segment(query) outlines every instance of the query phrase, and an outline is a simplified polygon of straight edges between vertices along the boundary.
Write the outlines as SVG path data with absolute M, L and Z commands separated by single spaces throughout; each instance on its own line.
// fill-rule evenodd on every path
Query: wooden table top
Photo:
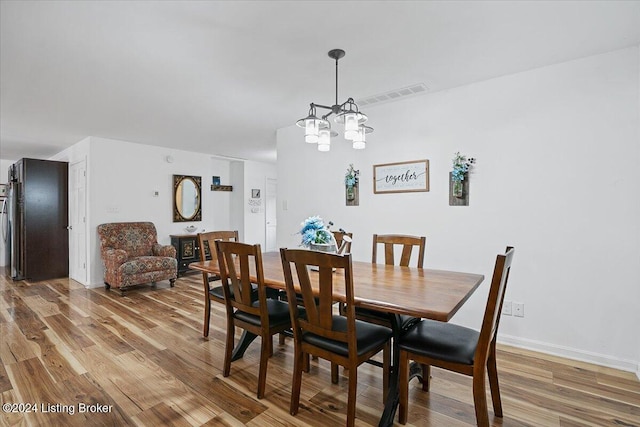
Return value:
M 355 300 L 357 306 L 389 312 L 442 321 L 449 321 L 484 280 L 484 275 L 449 271 L 393 266 L 353 261 L 353 269 Z M 284 276 L 279 252 L 263 253 L 263 267 L 266 286 L 285 290 Z M 219 270 L 216 261 L 192 262 L 189 267 L 195 270 L 218 274 Z M 334 284 L 335 300 L 344 300 L 344 280 L 337 280 Z

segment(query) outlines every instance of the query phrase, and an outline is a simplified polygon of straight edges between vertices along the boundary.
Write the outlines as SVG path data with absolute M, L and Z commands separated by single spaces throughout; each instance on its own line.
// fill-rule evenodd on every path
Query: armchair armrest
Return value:
M 176 258 L 176 250 L 174 246 L 170 245 L 161 245 L 157 243 L 153 245 L 153 253 L 155 256 L 159 256 L 170 257 Z
M 103 251 L 103 258 L 106 270 L 115 270 L 128 259 L 128 255 L 126 251 L 121 249 L 108 248 Z

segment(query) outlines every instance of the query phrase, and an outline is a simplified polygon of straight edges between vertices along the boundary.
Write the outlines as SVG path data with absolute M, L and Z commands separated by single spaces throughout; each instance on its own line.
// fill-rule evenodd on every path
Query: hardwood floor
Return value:
M 202 338 L 203 301 L 201 279 L 197 274 L 179 278 L 174 289 L 163 281 L 155 287 L 145 286 L 129 291 L 125 297 L 102 288 L 87 290 L 76 282 L 64 279 L 32 283 L 11 281 L 0 275 L 0 400 L 14 409 L 36 408 L 37 412 L 0 412 L 0 425 L 41 426 L 199 425 L 218 426 L 311 426 L 344 425 L 348 379 L 342 369 L 339 385 L 331 385 L 329 362 L 312 360 L 311 373 L 303 376 L 300 413 L 294 417 L 289 414 L 292 356 L 292 343 L 288 338 L 283 346 L 274 341 L 274 353 L 269 363 L 265 399 L 257 400 L 255 395 L 260 347 L 256 340 L 242 359 L 233 363 L 230 377 L 222 377 L 225 326 L 223 305 L 213 303 L 209 339 Z M 633 374 L 508 347 L 499 346 L 498 365 L 505 418 L 494 418 L 490 406 L 490 417 L 494 426 L 640 426 L 640 383 Z M 475 425 L 470 378 L 434 368 L 430 394 L 422 392 L 416 380 L 411 383 L 408 425 L 459 427 Z M 358 371 L 357 426 L 375 426 L 381 413 L 382 385 L 380 368 L 365 364 Z

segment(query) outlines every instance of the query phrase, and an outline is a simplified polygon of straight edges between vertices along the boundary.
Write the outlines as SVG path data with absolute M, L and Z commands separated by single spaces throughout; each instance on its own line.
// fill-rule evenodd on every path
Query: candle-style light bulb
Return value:
M 305 142 L 310 143 L 317 143 L 319 138 L 319 130 L 318 121 L 315 119 L 306 119 L 305 122 Z

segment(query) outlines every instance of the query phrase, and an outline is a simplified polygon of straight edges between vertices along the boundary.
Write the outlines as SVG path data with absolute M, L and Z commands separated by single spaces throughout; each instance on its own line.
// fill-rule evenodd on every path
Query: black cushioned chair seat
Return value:
M 392 333 L 391 329 L 378 325 L 356 320 L 357 355 L 361 355 L 371 350 L 385 342 L 391 337 Z M 348 356 L 348 343 L 333 340 L 310 333 L 304 333 L 302 340 L 314 345 L 344 356 Z M 334 315 L 332 328 L 334 331 L 347 332 L 347 321 L 346 317 Z
M 220 299 L 224 299 L 224 296 L 222 286 L 216 286 L 218 287 L 210 288 L 209 293 L 214 296 Z M 252 299 L 253 299 L 257 300 L 258 296 L 257 295 L 257 286 L 256 284 L 252 284 Z M 232 285 L 230 285 L 231 295 L 233 296 L 234 294 Z
M 377 319 L 382 321 L 389 322 L 390 320 L 390 314 L 367 308 L 355 307 L 356 316 L 365 316 L 371 318 Z M 401 329 L 403 331 L 405 331 L 418 322 L 422 319 L 406 315 L 400 315 Z
M 289 305 L 285 302 L 273 299 L 267 299 L 266 302 L 267 308 L 269 315 L 269 325 L 272 327 L 289 322 L 290 322 L 290 318 Z M 258 326 L 261 326 L 260 316 L 240 311 L 236 311 L 233 316 L 239 320 Z M 254 307 L 258 307 L 260 301 L 257 301 L 252 304 Z
M 399 345 L 401 349 L 414 353 L 450 362 L 469 365 L 473 365 L 474 358 L 479 336 L 479 332 L 468 328 L 453 324 L 425 319 L 418 323 L 401 338 Z
M 220 299 L 224 299 L 224 296 L 222 286 L 217 286 L 219 287 L 210 288 L 209 292 L 211 295 L 216 297 Z

